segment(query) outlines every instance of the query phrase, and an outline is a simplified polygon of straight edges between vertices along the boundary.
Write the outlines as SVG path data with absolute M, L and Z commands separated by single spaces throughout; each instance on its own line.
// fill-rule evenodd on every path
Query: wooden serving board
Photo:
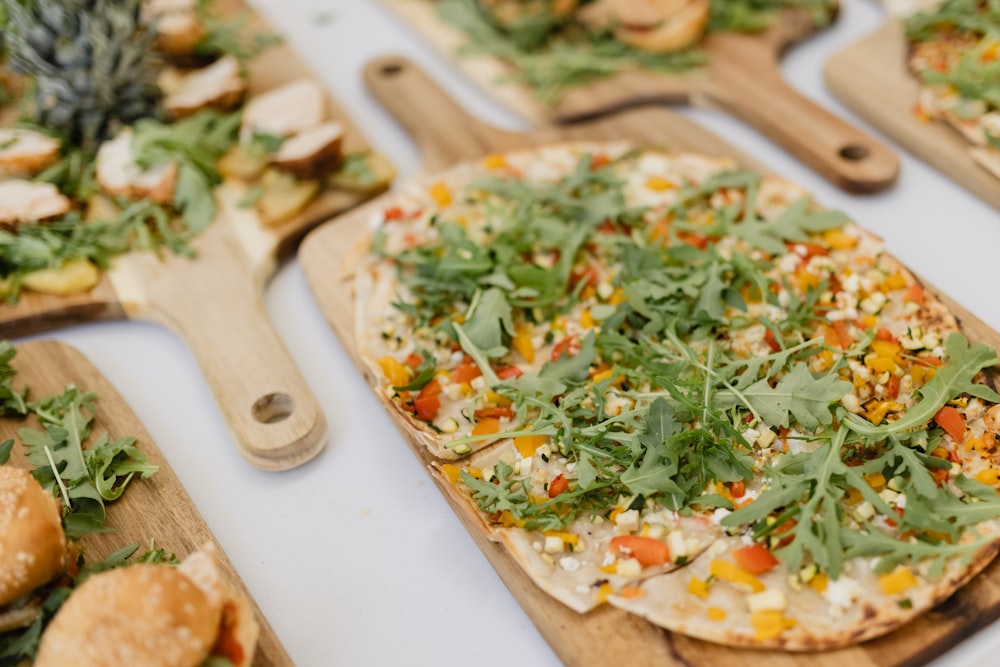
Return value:
M 17 306 L 0 305 L 0 338 L 11 338 L 79 323 L 122 318 L 154 321 L 169 327 L 186 341 L 198 362 L 243 456 L 256 467 L 271 470 L 287 469 L 308 461 L 324 447 L 328 430 L 321 410 L 269 320 L 263 305 L 263 290 L 281 258 L 289 255 L 305 233 L 316 224 L 357 205 L 374 195 L 327 189 L 299 215 L 273 228 L 261 224 L 252 210 L 236 206 L 245 191 L 239 186 L 225 186 L 220 193 L 220 210 L 217 220 L 192 243 L 197 259 L 135 252 L 118 258 L 96 287 L 85 294 L 62 297 L 25 292 Z M 313 75 L 286 44 L 268 50 L 249 65 L 250 96 Z M 345 151 L 352 152 L 369 148 L 360 131 L 332 99 L 328 99 L 329 116 L 346 124 Z M 222 14 L 249 11 L 242 0 L 217 0 L 215 5 Z M 267 32 L 268 28 L 256 15 L 247 29 Z
M 581 616 L 540 590 L 501 546 L 491 541 L 478 512 L 467 503 L 455 502 L 432 467 L 436 461 L 413 435 L 401 413 L 386 402 L 386 408 L 413 452 L 425 465 L 458 516 L 510 590 L 562 661 L 572 667 L 590 665 L 757 667 L 762 664 L 779 667 L 811 667 L 817 665 L 850 665 L 854 667 L 894 667 L 923 664 L 1000 616 L 1000 565 L 994 564 L 944 604 L 891 635 L 857 647 L 818 654 L 801 654 L 731 649 L 671 633 L 608 605 Z M 639 109 L 592 123 L 522 135 L 499 130 L 472 119 L 411 63 L 401 58 L 386 58 L 370 63 L 365 72 L 366 83 L 379 100 L 405 125 L 417 141 L 429 169 L 439 169 L 459 160 L 478 158 L 489 152 L 525 148 L 556 140 L 632 140 L 639 144 L 697 151 L 705 154 L 734 156 L 747 166 L 759 167 L 725 142 L 684 118 L 661 109 Z M 379 383 L 359 358 L 354 328 L 354 291 L 351 277 L 343 270 L 357 244 L 368 231 L 369 218 L 386 205 L 382 197 L 312 232 L 300 247 L 299 256 L 309 284 L 330 325 L 372 388 Z M 943 299 L 961 320 L 969 337 L 1000 348 L 1000 336 L 948 298 Z
M 1000 180 L 974 162 L 969 153 L 970 144 L 956 131 L 941 122 L 923 121 L 914 113 L 918 95 L 918 80 L 906 67 L 907 45 L 899 19 L 889 19 L 880 29 L 836 54 L 828 61 L 824 72 L 826 83 L 836 97 L 884 133 L 932 166 L 994 207 L 1000 209 Z
M 763 133 L 838 186 L 853 192 L 876 192 L 891 186 L 897 178 L 900 163 L 892 150 L 792 89 L 779 71 L 779 58 L 787 48 L 813 34 L 817 28 L 805 11 L 785 10 L 771 29 L 759 34 L 711 33 L 701 44 L 710 61 L 706 67 L 690 74 L 675 75 L 641 70 L 628 71 L 569 91 L 552 109 L 545 106 L 525 87 L 502 81 L 510 77 L 510 67 L 496 59 L 478 56 L 458 58 L 458 64 L 473 80 L 512 109 L 535 123 L 550 120 L 561 122 L 587 119 L 605 113 L 650 103 L 686 104 L 720 110 L 734 115 Z M 432 0 L 382 0 L 450 59 L 467 40 L 464 34 L 439 19 Z
M 27 342 L 17 346 L 17 355 L 12 365 L 18 371 L 13 383 L 16 388 L 30 387 L 29 398 L 61 393 L 67 384 L 73 383 L 82 390 L 96 391 L 94 434 L 107 432 L 113 437 L 135 436 L 138 447 L 159 470 L 148 480 L 134 480 L 120 499 L 108 505 L 108 524 L 115 532 L 85 536 L 82 542 L 90 561 L 101 560 L 112 552 L 129 544 L 139 543 L 140 554 L 154 538 L 157 547 L 176 554 L 181 558 L 215 539 L 156 445 L 120 394 L 80 352 L 61 342 L 44 340 Z M 226 580 L 249 597 L 260 628 L 260 635 L 253 665 L 257 667 L 290 667 L 294 664 L 227 557 L 218 546 L 220 565 Z M 13 437 L 18 443 L 13 450 L 11 461 L 14 466 L 29 467 L 15 432 L 27 422 L 3 418 L 0 422 L 0 441 Z

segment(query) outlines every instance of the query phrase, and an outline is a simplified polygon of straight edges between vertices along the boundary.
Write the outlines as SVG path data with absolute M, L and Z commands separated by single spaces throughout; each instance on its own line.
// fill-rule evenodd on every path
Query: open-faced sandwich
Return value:
M 1000 179 L 1000 102 L 993 88 L 1000 73 L 1000 14 L 991 4 L 970 0 L 950 0 L 928 3 L 911 0 L 912 9 L 923 8 L 906 19 L 905 27 L 910 46 L 908 65 L 921 82 L 917 113 L 928 119 L 941 120 L 957 130 L 970 144 L 969 154 L 978 163 Z
M 321 211 L 323 194 L 338 191 L 364 196 L 385 188 L 394 173 L 383 157 L 345 144 L 346 127 L 330 115 L 325 91 L 312 79 L 261 82 L 255 69 L 256 58 L 276 41 L 273 36 L 246 30 L 248 15 L 216 14 L 211 2 L 191 0 L 35 0 L 30 3 L 7 3 L 0 20 L 5 38 L 0 58 L 9 106 L 0 120 L 11 126 L 0 130 L 0 297 L 13 302 L 23 288 L 64 296 L 92 289 L 114 256 L 130 250 L 161 249 L 190 254 L 189 242 L 218 216 L 217 190 L 226 183 L 242 187 L 239 206 L 254 210 L 261 225 L 274 226 L 289 222 L 317 201 L 317 221 L 331 211 Z
M 797 9 L 808 13 L 818 27 L 831 22 L 838 8 L 838 0 L 769 0 L 765 2 L 719 0 L 434 0 L 440 18 L 465 33 L 469 40 L 462 52 L 491 55 L 511 65 L 515 79 L 531 87 L 543 102 L 554 103 L 571 88 L 627 70 L 639 68 L 676 73 L 696 70 L 707 61 L 698 47 L 706 33 L 728 31 L 751 33 L 761 32 L 773 25 L 781 11 Z
M 408 437 L 433 451 L 443 485 L 551 596 L 582 613 L 608 602 L 672 630 L 726 644 L 801 650 L 837 647 L 888 633 L 947 597 L 993 559 L 1000 536 L 1000 404 L 988 370 L 999 361 L 995 350 L 967 341 L 949 310 L 883 249 L 882 242 L 838 212 L 825 210 L 794 182 L 741 169 L 729 159 L 637 149 L 622 143 L 577 143 L 498 155 L 457 167 L 399 193 L 373 216 L 371 233 L 347 270 L 356 289 L 358 350 L 386 403 L 405 421 Z

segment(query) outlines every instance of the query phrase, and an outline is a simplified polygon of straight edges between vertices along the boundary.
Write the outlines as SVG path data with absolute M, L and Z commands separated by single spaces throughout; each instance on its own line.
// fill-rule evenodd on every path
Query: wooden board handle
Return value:
M 863 193 L 876 192 L 891 186 L 899 174 L 899 160 L 891 149 L 805 97 L 786 83 L 779 71 L 775 53 L 741 35 L 726 33 L 715 36 L 715 56 L 711 66 L 711 83 L 704 88 L 706 101 L 737 116 L 775 141 L 837 185 L 851 192 Z
M 226 220 L 219 220 L 195 241 L 196 260 L 168 257 L 162 263 L 153 258 L 133 254 L 123 258 L 109 275 L 129 317 L 160 322 L 180 335 L 194 354 L 239 449 L 248 462 L 263 470 L 285 470 L 302 464 L 317 455 L 326 443 L 327 429 L 325 417 L 285 347 L 268 320 L 262 300 L 262 279 L 254 273 L 252 262 Z
M 433 170 L 440 169 L 461 160 L 477 158 L 489 152 L 510 146 L 526 144 L 523 136 L 501 130 L 478 121 L 459 106 L 423 71 L 406 58 L 399 56 L 386 56 L 374 59 L 365 66 L 364 79 L 370 91 L 406 128 L 419 146 L 426 169 Z

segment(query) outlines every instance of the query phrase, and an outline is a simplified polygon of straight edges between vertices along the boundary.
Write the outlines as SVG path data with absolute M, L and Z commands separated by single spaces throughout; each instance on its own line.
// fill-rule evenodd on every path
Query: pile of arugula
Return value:
M 16 390 L 11 386 L 15 372 L 10 364 L 17 351 L 8 341 L 0 341 L 0 413 L 5 419 L 35 417 L 40 428 L 22 427 L 17 433 L 32 469 L 31 474 L 46 489 L 61 500 L 63 514 L 63 524 L 67 537 L 74 541 L 89 533 L 107 532 L 105 506 L 119 498 L 133 479 L 151 477 L 157 470 L 137 447 L 133 437 L 111 439 L 107 433 L 95 434 L 93 430 L 93 407 L 97 396 L 69 384 L 62 393 L 27 401 L 27 390 Z M 152 546 L 136 558 L 126 561 L 140 549 L 137 543 L 119 549 L 99 562 L 84 562 L 81 555 L 79 562 L 71 564 L 71 572 L 45 588 L 42 612 L 29 627 L 0 634 L 0 667 L 15 667 L 35 655 L 44 628 L 75 588 L 93 574 L 134 562 L 159 563 L 176 563 L 176 557 Z M 0 465 L 7 464 L 15 445 L 14 438 L 0 444 Z
M 607 32 L 594 32 L 577 23 L 558 20 L 547 14 L 534 16 L 502 29 L 496 26 L 480 6 L 479 0 L 434 0 L 440 18 L 463 32 L 469 38 L 460 55 L 489 55 L 513 65 L 512 79 L 530 87 L 545 104 L 555 104 L 567 91 L 627 70 L 642 69 L 672 73 L 682 73 L 704 66 L 706 55 L 697 48 L 666 54 L 643 51 L 626 45 Z M 826 0 L 712 0 L 709 31 L 759 32 L 770 26 L 781 9 L 802 8 L 809 11 L 817 25 L 825 25 L 831 18 L 837 2 Z
M 998 361 L 995 351 L 953 333 L 945 342 L 943 367 L 918 391 L 919 399 L 899 420 L 878 426 L 847 412 L 838 402 L 853 390 L 841 373 L 867 353 L 876 332 L 870 330 L 846 350 L 832 349 L 817 330 L 830 324 L 824 314 L 833 299 L 826 280 L 802 290 L 776 269 L 775 259 L 787 253 L 786 244 L 802 243 L 848 222 L 841 213 L 821 210 L 804 198 L 766 222 L 756 213 L 760 176 L 747 171 L 722 172 L 699 186 L 681 186 L 672 208 L 656 214 L 672 222 L 664 231 L 650 222 L 649 212 L 628 205 L 617 167 L 628 174 L 637 156 L 629 154 L 600 169 L 587 157 L 557 183 L 488 177 L 468 185 L 468 199 L 484 210 L 487 239 L 443 213 L 434 218 L 435 240 L 392 255 L 405 297 L 395 304 L 432 340 L 455 343 L 481 368 L 487 389 L 510 399 L 520 428 L 504 436 L 545 435 L 575 467 L 571 488 L 552 499 L 530 497 L 526 483 L 507 462 L 498 462 L 489 481 L 462 471 L 459 476 L 485 514 L 495 517 L 504 511 L 528 530 L 561 530 L 581 516 L 607 515 L 626 496 L 686 514 L 734 505 L 716 490 L 718 484 L 763 478 L 765 486 L 755 501 L 725 518 L 723 527 L 764 539 L 783 524 L 787 529 L 775 551 L 791 571 L 812 562 L 836 579 L 845 560 L 858 556 L 879 556 L 881 572 L 903 562 L 933 559 L 932 574 L 954 555 L 968 560 L 992 538 L 965 532 L 986 519 L 1000 517 L 1000 497 L 993 488 L 959 475 L 954 484 L 938 486 L 929 472 L 951 464 L 931 455 L 942 436 L 932 417 L 951 400 L 969 396 L 1000 403 L 1000 395 L 973 379 Z M 611 282 L 627 298 L 592 305 L 589 313 L 598 324 L 580 342 L 578 352 L 546 362 L 538 372 L 502 381 L 492 367 L 510 352 L 517 321 L 553 322 L 576 311 L 583 286 L 574 273 L 588 264 L 611 268 Z M 807 450 L 760 461 L 743 433 L 750 429 L 794 429 Z M 774 335 L 778 350 L 748 357 L 726 343 L 760 321 Z M 866 473 L 880 473 L 909 499 L 901 518 L 865 479 Z M 875 513 L 860 517 L 844 499 L 850 489 L 859 489 Z M 425 352 L 417 383 L 396 390 L 415 390 L 435 376 L 434 358 Z M 490 434 L 455 437 L 447 445 L 459 453 Z M 780 317 L 751 315 L 748 300 L 761 301 Z M 809 364 L 824 353 L 836 361 L 823 371 Z M 386 257 L 383 238 L 376 236 L 375 251 Z M 627 399 L 609 410 L 609 394 Z M 452 317 L 456 308 L 465 313 L 460 324 Z M 594 368 L 609 369 L 595 380 Z

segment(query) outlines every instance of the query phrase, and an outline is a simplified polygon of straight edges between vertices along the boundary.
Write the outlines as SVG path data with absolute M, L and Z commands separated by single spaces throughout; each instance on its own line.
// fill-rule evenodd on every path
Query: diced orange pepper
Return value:
M 379 364 L 390 385 L 395 386 L 406 386 L 409 382 L 410 375 L 406 366 L 391 356 L 384 356 L 379 360 Z
M 703 599 L 707 599 L 709 594 L 709 586 L 707 582 L 698 578 L 692 577 L 688 586 L 688 591 L 694 595 Z
M 449 206 L 452 201 L 451 193 L 446 183 L 439 181 L 430 186 L 430 194 L 437 204 L 442 207 Z
M 525 435 L 523 436 L 518 436 L 514 438 L 514 444 L 523 458 L 529 458 L 533 457 L 539 447 L 546 443 L 547 437 L 542 435 Z
M 485 418 L 478 421 L 472 430 L 472 435 L 487 435 L 499 433 L 499 419 L 495 418 Z
M 908 566 L 899 566 L 890 573 L 879 576 L 879 588 L 884 595 L 896 595 L 905 591 L 918 583 L 916 578 Z
M 655 538 L 632 535 L 620 535 L 612 538 L 611 543 L 612 552 L 628 551 L 629 555 L 639 561 L 644 567 L 662 565 L 670 562 L 670 554 L 668 546 Z
M 964 440 L 966 429 L 966 425 L 965 420 L 961 413 L 954 407 L 946 405 L 941 408 L 934 416 L 935 423 L 947 432 L 955 442 L 960 443 Z
M 743 570 L 733 563 L 728 561 L 718 560 L 714 560 L 710 562 L 710 573 L 717 578 L 732 582 L 746 585 L 750 587 L 753 592 L 760 592 L 764 590 L 765 586 L 759 579 Z

